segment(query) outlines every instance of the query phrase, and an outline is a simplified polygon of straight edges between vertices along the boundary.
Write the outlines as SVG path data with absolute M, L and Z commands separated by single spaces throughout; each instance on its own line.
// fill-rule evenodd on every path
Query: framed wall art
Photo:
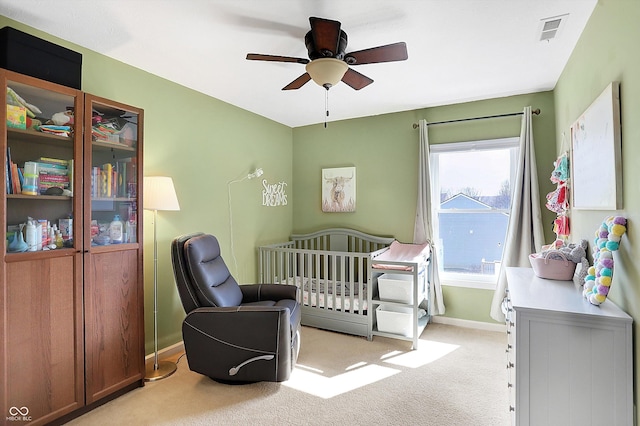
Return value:
M 571 192 L 572 196 L 572 208 L 587 210 L 616 210 L 622 208 L 621 134 L 620 123 L 620 105 L 619 82 L 612 82 L 578 119 L 574 123 L 571 127 L 571 159 L 570 163 L 572 184 Z
M 330 168 L 322 169 L 322 212 L 355 212 L 356 204 L 356 167 L 343 167 L 341 168 Z

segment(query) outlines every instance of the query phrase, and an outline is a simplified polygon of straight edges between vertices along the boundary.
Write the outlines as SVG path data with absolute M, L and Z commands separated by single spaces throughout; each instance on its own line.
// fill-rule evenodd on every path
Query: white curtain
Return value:
M 529 254 L 539 251 L 544 243 L 544 236 L 541 218 L 540 202 L 532 126 L 531 107 L 525 107 L 522 119 L 518 164 L 512 196 L 510 215 L 498 282 L 493 298 L 490 313 L 491 317 L 497 321 L 504 322 L 505 318 L 501 308 L 507 285 L 505 268 L 511 266 L 530 267 Z
M 437 250 L 433 243 L 433 233 L 430 204 L 431 200 L 430 163 L 427 123 L 425 120 L 419 120 L 419 167 L 417 204 L 415 225 L 413 242 L 419 244 L 429 242 L 431 247 L 430 272 L 429 280 L 431 284 L 431 289 L 429 297 L 430 311 L 431 315 L 443 315 L 445 310 L 438 270 L 438 265 Z

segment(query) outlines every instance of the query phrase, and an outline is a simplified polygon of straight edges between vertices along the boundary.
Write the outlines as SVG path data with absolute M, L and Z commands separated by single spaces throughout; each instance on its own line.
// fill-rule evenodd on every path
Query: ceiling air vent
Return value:
M 555 38 L 559 35 L 561 31 L 564 26 L 569 14 L 566 14 L 558 16 L 542 19 L 539 32 L 539 41 L 549 41 Z

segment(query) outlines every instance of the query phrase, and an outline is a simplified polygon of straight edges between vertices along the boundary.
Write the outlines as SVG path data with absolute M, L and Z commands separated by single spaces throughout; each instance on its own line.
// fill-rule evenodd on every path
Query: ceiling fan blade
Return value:
M 369 85 L 375 81 L 368 77 L 350 68 L 349 68 L 345 74 L 342 79 L 343 82 L 351 87 L 356 90 L 359 90 Z
M 275 62 L 287 62 L 305 64 L 309 63 L 309 60 L 304 58 L 300 58 L 283 56 L 273 55 L 260 54 L 248 53 L 246 59 L 249 60 L 272 61 Z
M 408 55 L 405 41 L 393 44 L 371 48 L 354 52 L 351 52 L 346 55 L 344 60 L 350 65 L 358 65 L 374 63 L 389 62 L 406 60 Z
M 325 57 L 334 57 L 338 51 L 338 47 L 340 39 L 341 22 L 321 18 L 311 17 L 309 19 L 315 48 L 314 51 L 319 53 Z
M 292 90 L 301 88 L 306 83 L 311 80 L 311 76 L 307 73 L 305 73 L 293 81 L 283 88 L 281 89 L 284 90 Z

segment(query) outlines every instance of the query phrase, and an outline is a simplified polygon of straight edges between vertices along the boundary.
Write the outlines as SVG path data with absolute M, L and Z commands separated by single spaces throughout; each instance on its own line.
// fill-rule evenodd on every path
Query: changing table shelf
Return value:
M 419 252 L 419 256 L 394 256 L 393 251 L 396 244 L 403 245 L 395 241 L 390 247 L 375 252 L 371 254 L 370 283 L 368 287 L 369 321 L 370 339 L 374 336 L 379 336 L 411 341 L 413 349 L 417 349 L 420 336 L 430 320 L 428 297 L 430 293 L 430 284 L 428 279 L 429 255 L 429 248 L 425 245 L 420 246 L 404 244 L 411 247 L 409 255 L 411 250 Z M 393 286 L 386 290 L 381 293 L 381 285 Z M 397 252 L 403 254 L 402 250 Z M 421 311 L 424 315 L 420 316 Z

